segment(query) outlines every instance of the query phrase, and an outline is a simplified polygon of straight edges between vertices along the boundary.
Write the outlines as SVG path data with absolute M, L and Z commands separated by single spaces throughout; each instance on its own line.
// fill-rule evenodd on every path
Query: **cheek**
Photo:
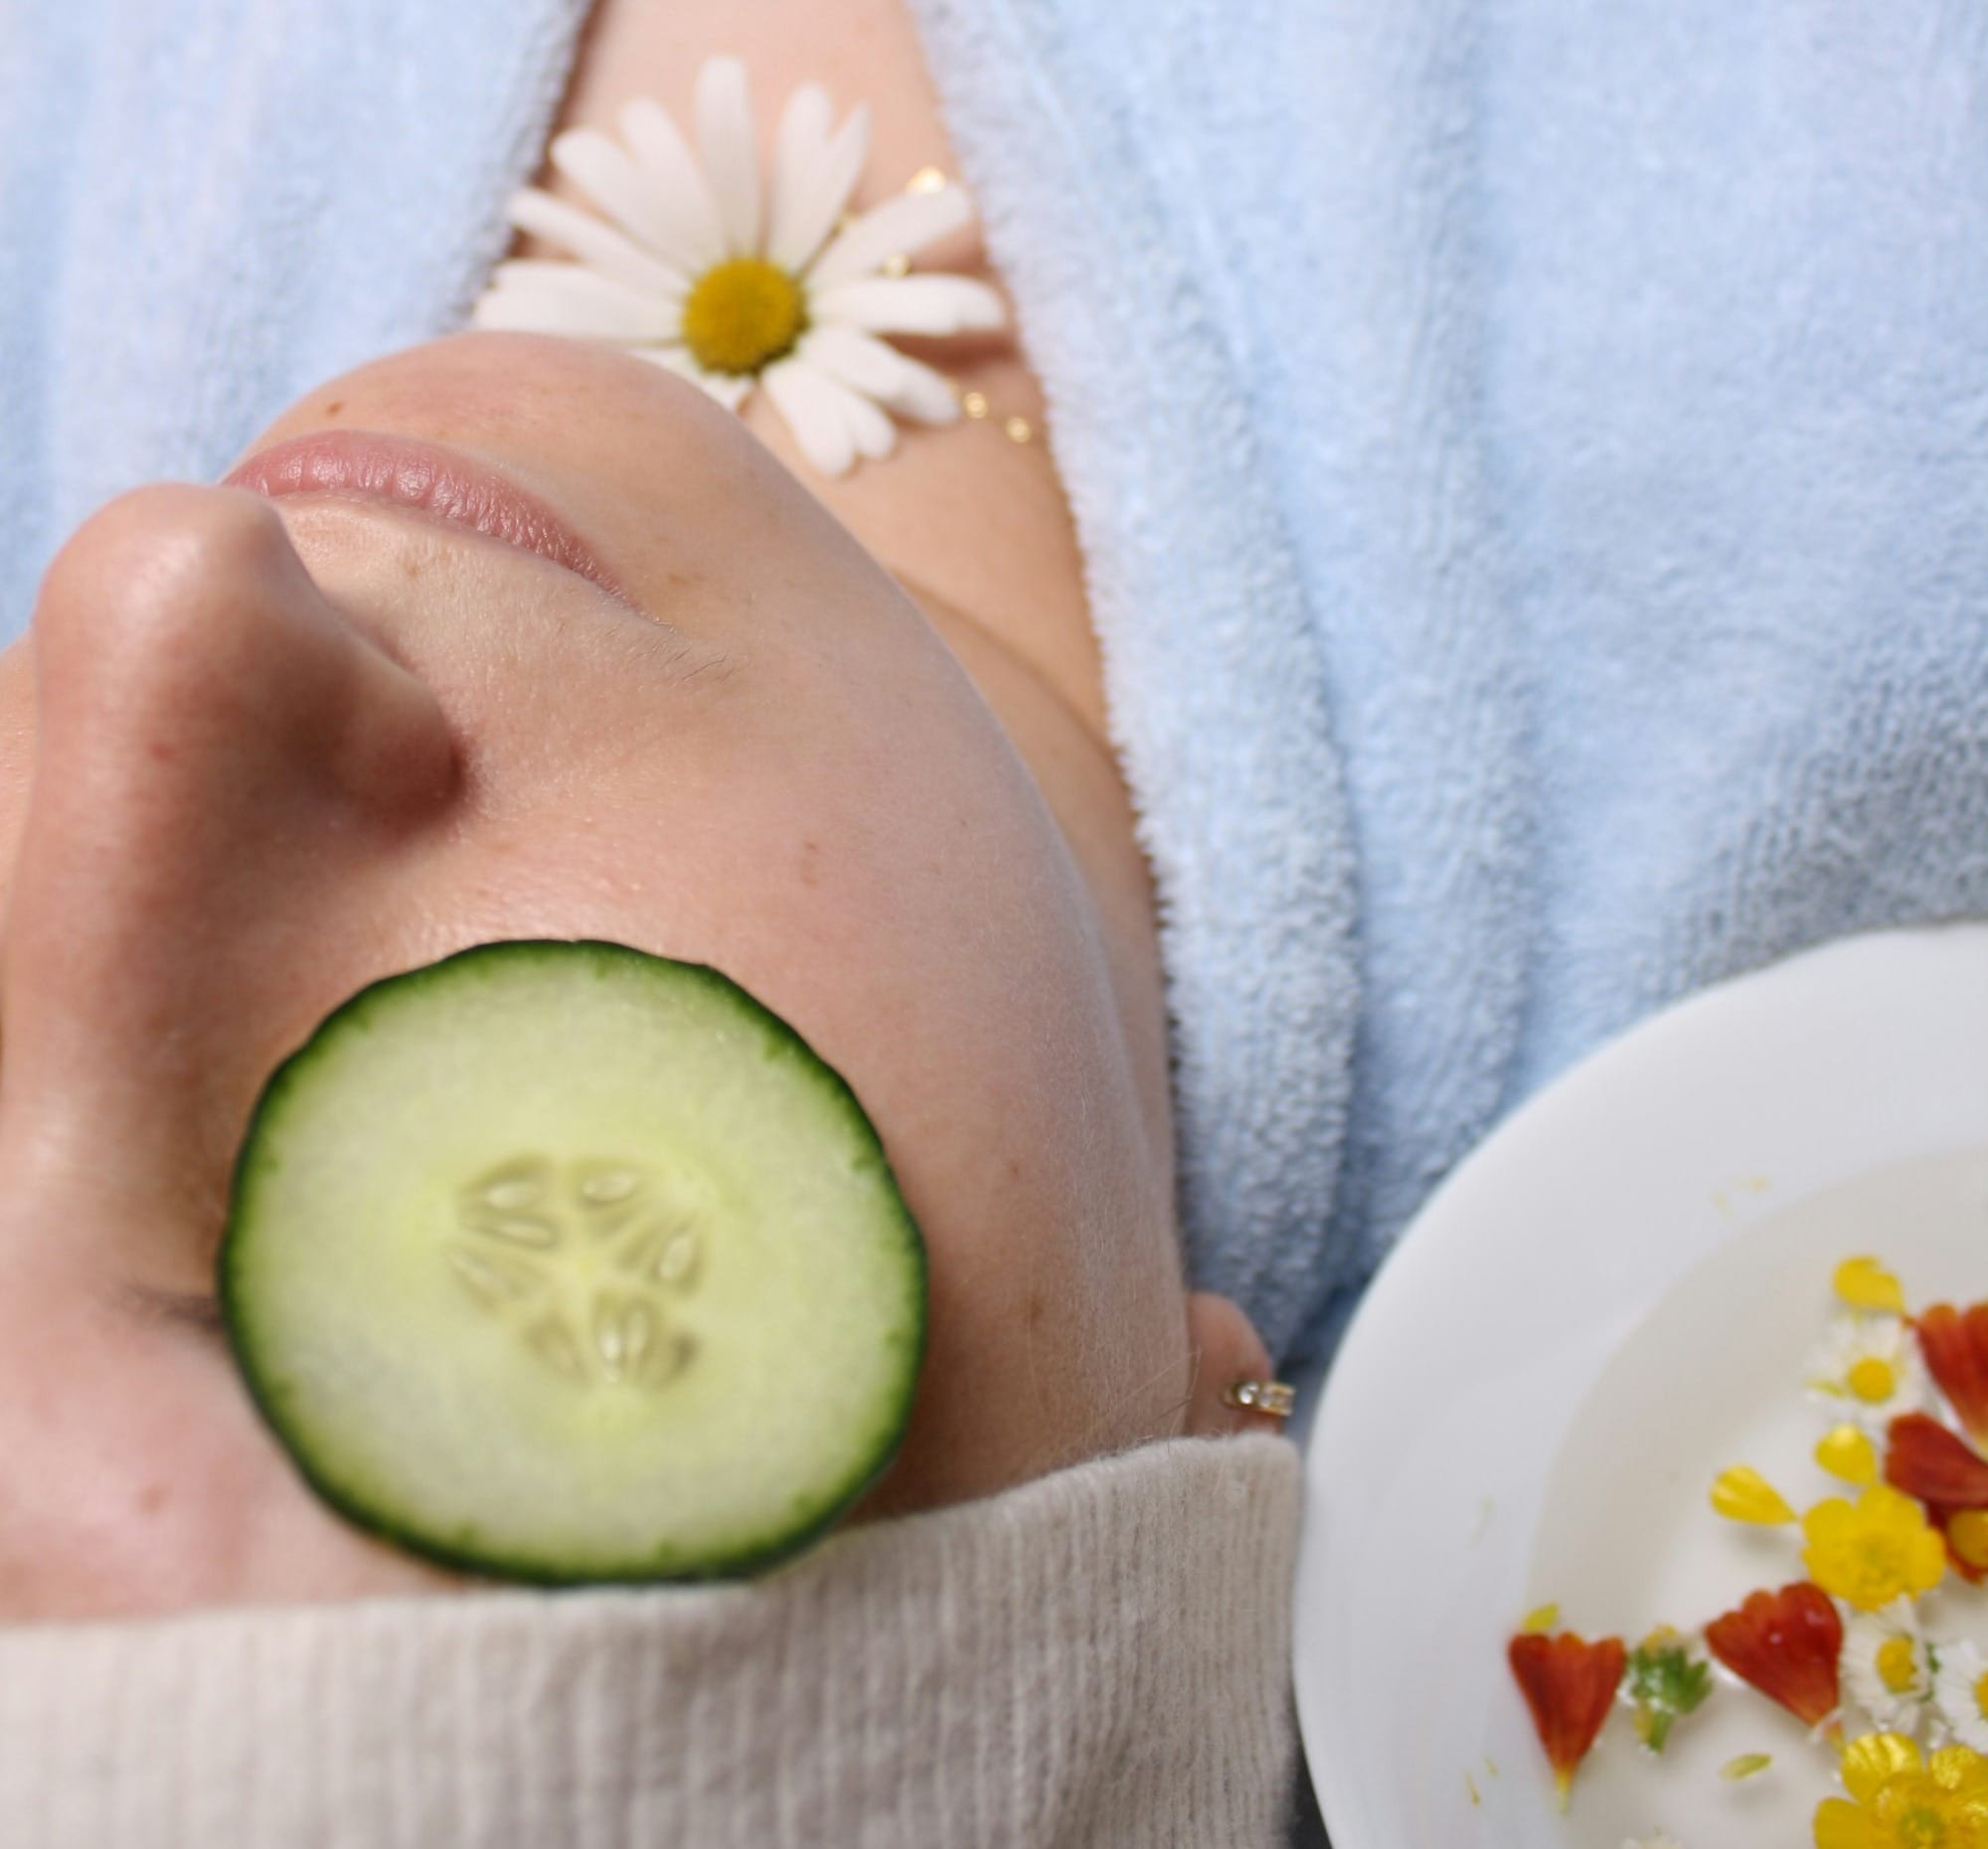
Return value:
M 1154 1160 L 1099 932 L 1077 870 L 1032 791 L 1015 788 L 998 750 L 966 757 L 972 734 L 949 747 L 880 726 L 876 737 L 895 762 L 842 761 L 833 795 L 816 796 L 808 828 L 795 826 L 793 799 L 758 810 L 751 833 L 760 851 L 706 887 L 732 902 L 708 928 L 733 933 L 740 979 L 794 1023 L 849 1082 L 877 1124 L 931 1253 L 931 1338 L 915 1416 L 896 1472 L 868 1513 L 901 1513 L 986 1494 L 1054 1467 L 1176 1429 L 1190 1369 L 1167 1170 Z
M 233 1603 L 336 1597 L 436 1585 L 440 1578 L 350 1531 L 310 1495 L 258 1424 L 225 1354 L 191 1331 L 137 1322 L 45 1294 L 40 1314 L 25 1325 L 16 1311 L 0 1334 L 0 1621 L 117 1617 Z
M 34 760 L 36 735 L 32 643 L 25 637 L 0 652 L 0 896 L 4 896 L 6 875 L 15 861 L 23 828 Z

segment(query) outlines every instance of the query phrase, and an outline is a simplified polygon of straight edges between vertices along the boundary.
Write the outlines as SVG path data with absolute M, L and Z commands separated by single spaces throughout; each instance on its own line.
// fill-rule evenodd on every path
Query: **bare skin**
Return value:
M 742 408 L 746 423 L 890 570 L 920 603 L 963 609 L 1066 702 L 1095 742 L 1106 737 L 1102 674 L 1083 589 L 1083 567 L 1066 496 L 1048 443 L 1013 444 L 990 422 L 930 430 L 908 426 L 892 460 L 828 482 L 808 471 L 776 411 L 757 393 Z M 871 156 L 850 208 L 860 213 L 898 192 L 926 165 L 962 177 L 913 26 L 901 0 L 838 0 L 828 7 L 783 0 L 677 0 L 663 8 L 638 0 L 597 0 L 558 124 L 615 133 L 620 106 L 635 95 L 653 96 L 687 123 L 697 70 L 712 53 L 737 54 L 746 66 L 764 147 L 792 90 L 809 81 L 826 87 L 838 114 L 866 102 L 872 115 Z M 1012 318 L 1008 330 L 938 341 L 899 339 L 894 343 L 1042 430 L 1046 405 Z M 1001 287 L 977 222 L 920 251 L 916 267 L 972 275 Z M 573 190 L 548 166 L 538 184 L 571 199 Z
M 0 1619 L 67 1617 L 429 1588 L 442 1576 L 350 1530 L 310 1497 L 251 1412 L 214 1325 L 210 1283 L 233 1158 L 259 1085 L 332 1007 L 376 977 L 496 937 L 600 936 L 723 968 L 795 1026 L 848 1079 L 874 1119 L 932 1252 L 932 1340 L 905 1449 L 856 1520 L 950 1504 L 1130 1443 L 1254 1424 L 1220 1401 L 1227 1382 L 1267 1370 L 1263 1347 L 1233 1304 L 1185 1289 L 1173 1216 L 1163 1009 L 1150 890 L 1108 749 L 1075 544 L 1049 456 L 972 427 L 910 436 L 900 456 L 837 486 L 796 479 L 782 432 L 627 356 L 558 340 L 471 334 L 380 361 L 308 395 L 250 448 L 323 429 L 397 433 L 452 445 L 540 497 L 610 561 L 624 598 L 545 558 L 378 498 L 172 485 L 125 496 L 84 525 L 50 571 L 29 639 L 0 656 Z M 878 173 L 949 158 L 932 119 L 852 82 L 878 108 Z M 895 12 L 870 5 L 840 23 L 873 74 L 906 52 Z M 568 112 L 602 105 L 613 4 L 596 19 Z M 767 45 L 716 30 L 780 97 L 790 76 Z M 1028 404 L 1026 368 L 1015 349 L 972 362 L 1013 386 Z M 687 84 L 655 71 L 640 85 L 678 104 Z M 827 71 L 798 36 L 792 78 Z

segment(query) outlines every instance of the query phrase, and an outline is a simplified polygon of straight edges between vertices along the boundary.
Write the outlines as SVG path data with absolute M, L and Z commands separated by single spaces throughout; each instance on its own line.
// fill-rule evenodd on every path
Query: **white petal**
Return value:
M 713 374 L 699 367 L 687 349 L 675 346 L 635 348 L 637 356 L 692 382 L 730 411 L 735 411 L 753 385 L 751 375 Z
M 830 379 L 829 384 L 843 396 L 844 417 L 859 452 L 871 459 L 882 459 L 889 456 L 896 446 L 897 430 L 890 418 L 871 401 Z
M 472 321 L 479 327 L 564 334 L 576 337 L 633 341 L 677 338 L 681 328 L 677 304 L 637 293 L 580 265 L 520 259 L 499 265 L 491 286 L 472 308 Z
M 733 57 L 711 57 L 700 68 L 695 88 L 695 114 L 702 161 L 725 228 L 728 251 L 734 255 L 758 253 L 760 206 L 756 132 L 743 62 Z
M 900 277 L 867 277 L 810 294 L 810 318 L 825 324 L 847 324 L 873 331 L 933 335 L 1000 327 L 1006 319 L 1001 299 L 990 286 L 969 278 L 940 274 Z
M 899 352 L 872 336 L 850 326 L 811 327 L 798 346 L 798 357 L 904 418 L 931 424 L 951 423 L 962 416 L 957 394 L 945 377 L 932 368 Z
M 837 236 L 806 275 L 811 286 L 822 289 L 875 272 L 892 254 L 910 254 L 972 219 L 972 205 L 963 187 L 949 186 L 932 193 L 898 195 L 867 212 Z
M 726 249 L 724 229 L 710 186 L 673 119 L 651 98 L 637 98 L 624 105 L 619 117 L 622 133 L 652 188 L 658 212 L 667 219 L 668 243 L 658 240 L 658 251 L 694 275 L 723 259 Z
M 658 183 L 621 147 L 598 130 L 576 127 L 553 138 L 548 152 L 553 166 L 625 231 L 678 267 L 688 267 L 674 242 L 674 222 Z
M 601 274 L 590 266 L 563 259 L 513 258 L 501 261 L 493 268 L 488 292 L 522 290 L 567 300 L 578 298 L 590 303 L 609 303 L 632 314 L 636 303 L 644 304 L 643 325 L 668 331 L 662 337 L 674 339 L 680 336 L 682 297 L 634 289 Z
M 796 210 L 805 206 L 812 196 L 830 147 L 831 102 L 825 88 L 810 83 L 795 90 L 782 116 L 775 145 L 764 255 L 774 263 L 795 273 L 809 252 L 799 252 L 795 230 Z
M 682 271 L 646 252 L 615 229 L 539 189 L 528 189 L 514 196 L 508 209 L 512 224 L 571 253 L 609 277 L 641 292 L 680 300 L 688 291 L 689 279 Z
M 824 475 L 837 478 L 847 472 L 855 457 L 855 445 L 833 383 L 795 359 L 787 359 L 775 364 L 760 375 L 761 382 L 809 462 Z
M 857 450 L 866 457 L 880 459 L 892 453 L 897 439 L 896 429 L 891 420 L 871 399 L 817 366 L 811 366 L 804 357 L 797 354 L 794 361 L 823 387 L 838 409 L 846 428 Z
M 791 204 L 782 215 L 780 227 L 785 266 L 797 274 L 815 254 L 834 228 L 858 182 L 869 151 L 870 118 L 867 104 L 858 104 L 827 144 L 813 170 L 795 191 Z
M 815 378 L 821 382 L 838 405 L 846 427 L 859 453 L 871 459 L 882 459 L 894 452 L 898 438 L 897 426 L 879 404 L 819 368 L 809 368 Z

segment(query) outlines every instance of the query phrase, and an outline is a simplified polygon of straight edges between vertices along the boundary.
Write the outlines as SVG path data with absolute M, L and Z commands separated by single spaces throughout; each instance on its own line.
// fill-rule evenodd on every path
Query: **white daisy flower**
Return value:
M 1972 1641 L 1939 1644 L 1932 1696 L 1938 1715 L 1954 1742 L 1982 1753 L 1988 1753 L 1988 1664 Z
M 1832 1319 L 1810 1363 L 1809 1386 L 1847 1419 L 1880 1435 L 1894 1418 L 1925 1408 L 1928 1382 L 1914 1336 L 1904 1318 L 1891 1314 L 1838 1316 Z
M 1001 297 L 983 281 L 944 273 L 905 274 L 909 255 L 968 221 L 973 210 L 963 188 L 947 183 L 911 189 L 842 224 L 869 151 L 869 110 L 860 104 L 835 128 L 828 93 L 812 83 L 793 92 L 779 124 L 768 186 L 763 189 L 746 69 L 737 58 L 709 58 L 695 85 L 696 154 L 663 107 L 648 98 L 628 102 L 618 118 L 625 147 L 599 131 L 578 127 L 554 138 L 551 164 L 606 216 L 603 220 L 533 187 L 510 201 L 511 223 L 580 259 L 502 261 L 471 313 L 475 326 L 602 339 L 688 378 L 735 411 L 756 382 L 763 387 L 812 465 L 830 477 L 845 473 L 858 455 L 881 459 L 896 446 L 894 416 L 934 424 L 956 420 L 960 402 L 946 378 L 879 339 L 886 334 L 941 335 L 1004 325 Z
M 1846 1624 L 1839 1670 L 1844 1693 L 1869 1715 L 1877 1730 L 1915 1735 L 1933 1689 L 1933 1657 L 1911 1600 L 1903 1597 L 1874 1612 L 1852 1612 Z

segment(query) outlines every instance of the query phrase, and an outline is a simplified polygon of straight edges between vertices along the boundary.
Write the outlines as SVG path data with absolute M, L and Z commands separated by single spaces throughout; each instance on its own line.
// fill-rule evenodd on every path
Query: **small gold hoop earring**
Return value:
M 1288 1417 L 1295 1404 L 1295 1387 L 1281 1382 L 1244 1380 L 1233 1384 L 1224 1390 L 1223 1403 L 1231 1407 L 1254 1412 L 1279 1419 Z

